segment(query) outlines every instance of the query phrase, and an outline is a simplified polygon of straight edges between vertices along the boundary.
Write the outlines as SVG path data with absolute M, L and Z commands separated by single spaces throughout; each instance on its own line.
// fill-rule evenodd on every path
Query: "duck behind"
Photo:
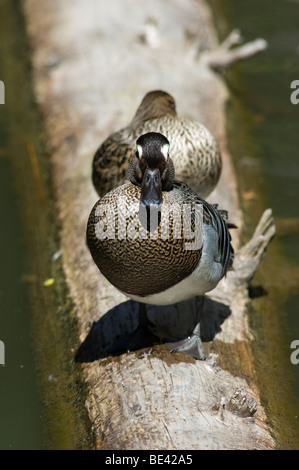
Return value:
M 199 196 L 205 198 L 212 192 L 218 181 L 221 173 L 222 161 L 218 145 L 210 131 L 202 124 L 193 120 L 177 116 L 175 99 L 165 91 L 155 90 L 146 94 L 138 108 L 130 124 L 126 127 L 110 135 L 99 147 L 93 159 L 92 176 L 94 186 L 100 197 L 125 180 L 127 170 L 131 159 L 135 152 L 135 142 L 139 136 L 152 131 L 160 133 L 167 137 L 172 146 L 172 158 L 176 171 L 177 178 L 192 187 Z

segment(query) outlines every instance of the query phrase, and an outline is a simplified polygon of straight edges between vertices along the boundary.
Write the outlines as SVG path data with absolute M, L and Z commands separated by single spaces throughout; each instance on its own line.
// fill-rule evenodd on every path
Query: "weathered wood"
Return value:
M 61 225 L 61 244 L 64 268 L 70 294 L 75 306 L 80 340 L 84 342 L 77 355 L 89 391 L 86 402 L 98 449 L 272 449 L 275 445 L 266 426 L 266 416 L 259 402 L 250 348 L 250 334 L 246 317 L 248 298 L 247 287 L 275 230 L 271 211 L 266 211 L 251 241 L 237 251 L 234 269 L 209 296 L 165 308 L 148 307 L 148 314 L 153 321 L 174 334 L 190 333 L 199 314 L 210 356 L 207 361 L 197 361 L 182 354 L 171 354 L 164 344 L 115 357 L 107 356 L 104 349 L 118 337 L 134 328 L 137 323 L 137 306 L 114 289 L 98 272 L 85 245 L 85 231 L 88 215 L 97 198 L 91 182 L 91 163 L 94 152 L 101 141 L 112 132 L 127 124 L 144 94 L 153 89 L 164 89 L 176 97 L 179 113 L 203 122 L 218 138 L 223 158 L 223 171 L 220 183 L 209 199 L 229 211 L 230 220 L 240 228 L 233 231 L 233 245 L 238 248 L 242 217 L 238 204 L 236 178 L 227 147 L 225 108 L 229 96 L 223 81 L 213 70 L 250 55 L 266 46 L 262 41 L 230 50 L 240 38 L 235 34 L 219 47 L 208 7 L 204 1 L 176 0 L 171 2 L 119 0 L 84 1 L 24 0 L 29 35 L 32 45 L 36 96 L 45 121 L 52 158 L 53 183 L 57 200 L 57 212 Z

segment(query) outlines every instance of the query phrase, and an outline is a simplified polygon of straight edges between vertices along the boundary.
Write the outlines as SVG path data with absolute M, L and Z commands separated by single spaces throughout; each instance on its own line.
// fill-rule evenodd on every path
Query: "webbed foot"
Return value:
M 169 342 L 165 344 L 169 347 L 171 353 L 177 352 L 181 352 L 189 355 L 197 359 L 201 360 L 205 360 L 207 356 L 206 352 L 201 340 L 200 333 L 200 324 L 198 323 L 194 329 L 191 336 L 180 341 L 174 342 Z

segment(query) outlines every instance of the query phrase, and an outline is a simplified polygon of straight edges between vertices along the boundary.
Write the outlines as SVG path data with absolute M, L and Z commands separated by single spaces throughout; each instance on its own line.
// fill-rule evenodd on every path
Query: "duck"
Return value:
M 214 289 L 232 266 L 234 252 L 229 231 L 222 212 L 196 194 L 187 184 L 176 179 L 174 163 L 170 155 L 170 142 L 162 133 L 150 132 L 140 136 L 136 142 L 135 151 L 127 170 L 126 181 L 109 192 L 97 201 L 92 209 L 87 223 L 86 238 L 91 257 L 104 277 L 123 294 L 139 303 L 140 322 L 142 329 L 147 322 L 144 304 L 169 305 L 202 295 Z M 198 323 L 190 337 L 178 342 L 171 352 L 183 352 L 203 360 L 206 356 L 200 337 L 200 327 Z
M 94 187 L 100 198 L 120 183 L 125 181 L 126 175 L 131 159 L 135 152 L 135 143 L 138 137 L 149 132 L 158 132 L 167 137 L 172 146 L 172 157 L 176 170 L 177 178 L 192 187 L 199 196 L 206 199 L 218 183 L 222 168 L 222 159 L 218 144 L 211 132 L 202 123 L 183 117 L 178 117 L 175 100 L 168 92 L 161 90 L 154 90 L 147 93 L 142 100 L 130 124 L 107 137 L 97 150 L 93 158 L 92 167 L 92 179 Z

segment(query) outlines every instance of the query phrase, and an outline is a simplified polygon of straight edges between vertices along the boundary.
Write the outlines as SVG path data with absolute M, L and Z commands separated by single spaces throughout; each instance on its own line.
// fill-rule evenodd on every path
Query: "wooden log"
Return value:
M 75 309 L 81 346 L 76 356 L 88 389 L 86 403 L 97 449 L 273 449 L 275 445 L 266 423 L 267 418 L 260 402 L 250 347 L 251 336 L 246 316 L 249 299 L 247 287 L 275 231 L 271 210 L 265 212 L 252 238 L 246 246 L 239 248 L 243 219 L 238 203 L 236 177 L 228 150 L 225 120 L 225 108 L 229 95 L 224 83 L 214 70 L 258 52 L 266 46 L 263 39 L 241 47 L 239 37 L 235 32 L 219 47 L 209 9 L 204 0 L 175 0 L 171 2 L 119 0 L 84 1 L 24 0 L 24 7 L 29 36 L 32 46 L 35 93 L 45 122 L 51 155 L 53 185 L 57 201 L 57 213 L 61 226 L 61 247 L 66 281 Z M 229 219 L 240 228 L 233 231 L 233 244 L 237 251 L 234 268 L 210 295 L 165 308 L 147 306 L 148 315 L 158 328 L 190 333 L 199 315 L 210 357 L 205 361 L 197 361 L 181 353 L 171 354 L 164 343 L 114 357 L 108 356 L 105 349 L 117 339 L 137 326 L 137 304 L 129 301 L 102 277 L 93 263 L 85 243 L 85 232 L 88 215 L 97 198 L 91 182 L 91 161 L 96 148 L 110 133 L 126 125 L 131 119 L 144 93 L 154 89 L 164 89 L 176 98 L 179 113 L 202 122 L 212 131 L 218 140 L 223 158 L 223 170 L 220 183 L 209 199 L 229 211 Z

